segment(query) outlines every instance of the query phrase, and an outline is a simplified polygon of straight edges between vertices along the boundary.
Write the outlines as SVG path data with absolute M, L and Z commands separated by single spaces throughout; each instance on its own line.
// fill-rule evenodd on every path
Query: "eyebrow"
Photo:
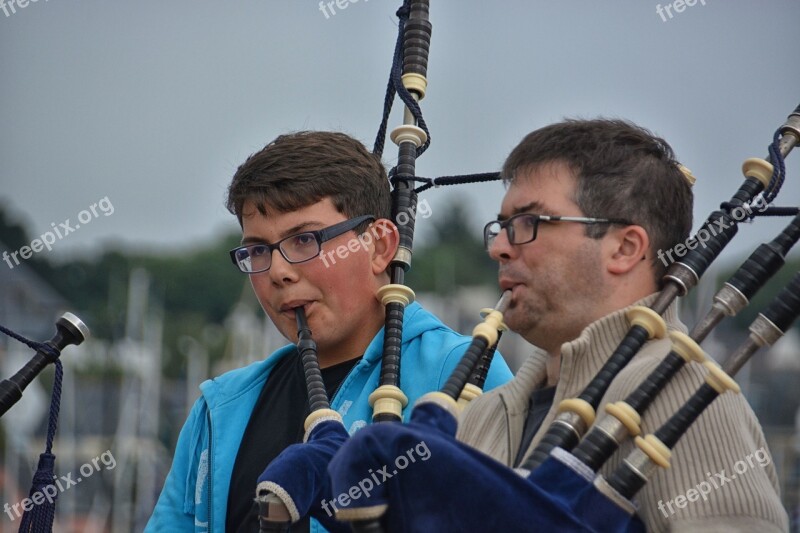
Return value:
M 322 222 L 316 221 L 309 221 L 298 224 L 287 229 L 279 234 L 279 241 L 288 236 L 306 231 L 311 231 L 314 229 L 320 229 L 325 226 Z M 268 242 L 264 239 L 257 236 L 242 237 L 241 244 L 243 245 L 256 244 L 260 243 L 261 244 Z
M 514 208 L 511 215 L 505 215 L 501 213 L 498 213 L 497 220 L 502 221 L 507 219 L 515 215 L 532 211 L 536 211 L 536 214 L 548 215 L 552 215 L 552 211 L 539 202 L 535 200 L 522 206 Z

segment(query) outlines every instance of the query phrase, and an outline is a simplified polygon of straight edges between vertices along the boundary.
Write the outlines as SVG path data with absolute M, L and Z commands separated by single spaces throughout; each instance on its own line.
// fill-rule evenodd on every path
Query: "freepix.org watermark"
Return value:
M 431 452 L 424 440 L 394 459 L 394 470 L 389 472 L 390 465 L 385 465 L 376 472 L 372 468 L 368 471 L 370 475 L 364 478 L 353 486 L 330 501 L 322 500 L 321 505 L 330 518 L 337 510 L 336 504 L 345 507 L 352 501 L 360 499 L 362 495 L 368 498 L 373 490 L 384 482 L 405 469 L 419 458 L 422 462 L 427 461 L 431 456 Z
M 26 8 L 30 3 L 35 3 L 39 0 L 0 0 L 0 10 L 2 10 L 6 17 L 10 17 L 11 15 L 16 13 L 16 8 L 22 9 Z M 45 0 L 46 3 L 49 0 Z
M 101 212 L 104 216 L 111 216 L 114 212 L 114 207 L 110 201 L 108 195 L 86 209 L 79 212 L 77 216 L 78 222 L 73 225 L 70 218 L 56 225 L 56 223 L 51 223 L 52 231 L 48 231 L 44 233 L 38 238 L 33 240 L 29 246 L 23 246 L 18 250 L 11 253 L 7 251 L 3 251 L 2 258 L 11 270 L 20 264 L 19 256 L 24 260 L 30 258 L 35 253 L 41 252 L 45 247 L 49 252 L 56 241 L 56 239 L 60 240 L 77 230 L 81 227 L 81 224 L 86 225 L 96 218 L 99 218 Z M 12 265 L 12 258 L 14 262 Z
M 357 3 L 360 0 L 338 0 L 326 1 L 320 0 L 319 5 L 319 10 L 322 12 L 326 19 L 328 19 L 332 16 L 335 16 L 337 12 L 334 6 L 341 10 L 347 9 L 348 5 Z M 370 0 L 363 0 L 364 3 Z
M 688 251 L 697 248 L 698 244 L 706 248 L 708 240 L 730 227 L 722 217 L 708 225 L 709 229 L 701 228 L 694 237 L 692 237 L 684 243 L 680 243 L 665 252 L 660 249 L 657 252 L 657 256 L 666 267 L 677 260 L 673 258 L 673 252 L 678 258 L 682 258 Z M 745 204 L 742 206 L 738 206 L 731 210 L 730 215 L 733 220 L 737 223 L 752 215 L 754 208 L 760 213 L 764 212 L 767 209 L 768 205 L 764 197 L 760 195 L 755 198 L 751 204 Z
M 385 223 L 378 225 L 373 225 L 365 232 L 353 238 L 345 245 L 340 245 L 333 250 L 326 251 L 322 251 L 319 256 L 326 268 L 337 263 L 337 259 L 346 259 L 349 255 L 363 249 L 366 251 L 368 246 L 377 240 L 389 233 L 390 229 Z M 431 207 L 425 198 L 417 204 L 416 217 L 426 219 L 432 215 Z M 396 223 L 400 226 L 406 226 L 411 220 L 411 215 L 407 211 L 402 211 L 396 215 Z
M 699 483 L 685 492 L 666 502 L 659 500 L 658 507 L 665 517 L 669 517 L 677 512 L 674 508 L 683 509 L 690 503 L 696 502 L 701 498 L 706 502 L 713 489 L 717 490 L 737 479 L 737 475 L 741 476 L 757 465 L 763 468 L 771 463 L 771 459 L 765 447 L 761 448 L 747 455 L 744 459 L 736 461 L 733 466 L 734 473 L 727 475 L 725 469 L 713 474 L 705 472 L 709 480 Z
M 4 511 L 12 521 L 21 517 L 24 512 L 31 511 L 35 505 L 41 505 L 46 501 L 52 504 L 59 493 L 63 492 L 92 476 L 96 472 L 101 471 L 101 464 L 107 470 L 114 469 L 117 463 L 109 449 L 79 468 L 80 477 L 73 479 L 73 472 L 59 477 L 53 476 L 54 482 L 19 502 L 12 504 L 4 503 Z
M 706 6 L 706 0 L 674 0 L 674 1 L 663 6 L 661 4 L 657 4 L 656 9 L 657 14 L 659 15 L 664 22 L 673 18 L 673 11 L 677 14 L 684 12 L 687 7 L 692 7 L 698 4 L 698 1 L 702 6 Z

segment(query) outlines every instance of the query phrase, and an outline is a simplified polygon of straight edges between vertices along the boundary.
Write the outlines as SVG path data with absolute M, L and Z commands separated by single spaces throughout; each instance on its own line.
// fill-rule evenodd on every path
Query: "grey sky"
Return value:
M 49 257 L 57 259 L 102 248 L 112 241 L 168 249 L 193 245 L 236 223 L 223 207 L 226 185 L 239 163 L 279 133 L 301 129 L 341 129 L 371 145 L 378 124 L 396 31 L 394 12 L 401 1 L 361 0 L 326 17 L 315 0 L 242 0 L 231 2 L 200 0 L 121 2 L 39 0 L 6 17 L 0 7 L 0 197 L 36 236 L 107 197 L 115 210 L 55 243 Z M 663 135 L 697 177 L 695 227 L 739 186 L 743 158 L 764 155 L 773 132 L 800 101 L 800 72 L 797 68 L 795 37 L 800 15 L 800 1 L 704 0 L 663 21 L 650 0 L 580 1 L 481 1 L 432 0 L 433 36 L 429 69 L 429 93 L 422 105 L 434 142 L 418 164 L 418 174 L 429 176 L 496 170 L 511 148 L 530 130 L 567 116 L 591 117 L 599 115 L 629 118 Z M 500 183 L 425 192 L 434 216 L 448 198 L 459 197 L 474 209 L 475 231 L 496 213 L 503 191 Z M 759 238 L 770 238 L 784 222 L 763 222 L 744 229 L 731 246 L 738 256 L 754 248 Z M 797 205 L 800 194 L 800 164 L 790 155 L 788 179 L 778 203 Z M 388 145 L 385 158 L 391 164 L 397 149 Z M 400 123 L 395 113 L 389 128 Z

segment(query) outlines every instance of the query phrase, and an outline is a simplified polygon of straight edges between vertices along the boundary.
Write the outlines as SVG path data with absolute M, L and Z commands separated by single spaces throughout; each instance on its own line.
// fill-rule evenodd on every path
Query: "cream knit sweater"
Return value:
M 745 531 L 749 532 L 788 531 L 788 516 L 780 501 L 777 475 L 761 428 L 751 408 L 742 396 L 729 392 L 715 399 L 673 449 L 671 468 L 657 472 L 637 495 L 638 513 L 649 531 Z M 536 350 L 523 364 L 512 381 L 472 401 L 461 417 L 457 438 L 509 466 L 518 453 L 531 393 L 545 383 L 547 353 Z M 561 400 L 578 396 L 615 349 L 629 328 L 623 309 L 590 324 L 578 338 L 562 346 L 561 368 L 553 405 L 525 455 L 530 453 L 544 434 L 555 416 L 555 409 Z M 685 366 L 651 405 L 642 419 L 643 434 L 651 433 L 676 412 L 703 382 L 704 369 L 695 364 Z M 598 418 L 603 417 L 603 405 L 623 399 L 641 383 L 671 349 L 669 339 L 649 341 L 614 381 L 601 402 Z M 601 470 L 600 474 L 609 475 L 634 446 L 629 439 Z M 674 303 L 663 316 L 669 328 L 687 332 L 678 319 Z M 637 303 L 648 306 L 656 296 L 652 295 Z

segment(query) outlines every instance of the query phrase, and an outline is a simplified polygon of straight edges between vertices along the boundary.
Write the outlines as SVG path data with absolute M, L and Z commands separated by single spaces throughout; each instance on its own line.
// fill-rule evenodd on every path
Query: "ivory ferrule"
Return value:
M 630 405 L 623 401 L 620 401 L 613 404 L 607 404 L 605 409 L 609 416 L 604 417 L 600 422 L 598 427 L 603 430 L 618 443 L 628 436 L 636 436 L 640 434 L 641 430 L 640 426 L 641 418 L 638 412 L 633 409 Z
M 401 303 L 402 305 L 407 306 L 415 300 L 415 292 L 410 287 L 400 284 L 388 284 L 379 288 L 376 295 L 384 306 L 390 303 Z
M 595 413 L 593 408 L 585 401 L 577 398 L 563 400 L 558 407 L 559 413 L 554 422 L 561 423 L 568 426 L 574 430 L 580 438 L 594 422 L 595 418 Z
M 662 468 L 669 468 L 672 451 L 653 434 L 649 434 L 644 437 L 636 437 L 635 442 L 640 451 L 644 453 L 653 464 Z
M 462 390 L 457 403 L 461 411 L 474 399 L 481 395 L 482 395 L 482 389 L 479 387 L 471 383 L 467 383 Z
M 672 341 L 672 350 L 687 362 L 691 362 L 704 363 L 708 358 L 700 346 L 689 336 L 679 331 L 670 331 L 670 338 Z
M 714 360 L 706 360 L 703 364 L 708 371 L 705 381 L 720 394 L 722 394 L 729 390 L 739 394 L 740 390 L 740 387 Z
M 747 158 L 742 165 L 742 172 L 746 178 L 753 178 L 761 182 L 764 188 L 768 187 L 770 181 L 774 170 L 773 165 L 761 158 Z
M 415 73 L 404 73 L 401 78 L 403 84 L 407 90 L 415 95 L 418 102 L 423 99 L 425 95 L 427 87 L 427 78 L 421 74 Z
M 376 414 L 395 414 L 398 418 L 402 418 L 402 409 L 406 407 L 408 403 L 408 399 L 401 389 L 395 386 L 389 385 L 382 385 L 370 394 L 368 399 L 369 403 L 373 408 L 373 416 Z
M 631 326 L 639 326 L 644 328 L 648 332 L 649 338 L 662 338 L 666 335 L 667 327 L 665 321 L 658 313 L 647 307 L 641 306 L 637 306 L 630 309 L 626 312 L 626 316 Z
M 405 124 L 395 127 L 390 134 L 391 139 L 398 147 L 401 143 L 408 142 L 412 142 L 417 147 L 423 145 L 427 140 L 427 135 L 423 129 L 413 124 Z

